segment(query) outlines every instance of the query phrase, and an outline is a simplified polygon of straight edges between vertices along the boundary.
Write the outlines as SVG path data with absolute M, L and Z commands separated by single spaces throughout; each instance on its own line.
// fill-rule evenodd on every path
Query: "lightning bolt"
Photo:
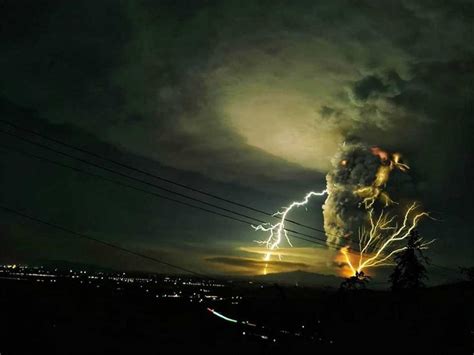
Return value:
M 423 211 L 417 212 L 419 206 L 415 201 L 405 212 L 401 225 L 395 222 L 396 216 L 388 216 L 383 211 L 376 217 L 374 217 L 373 209 L 368 212 L 368 216 L 370 229 L 362 228 L 359 231 L 359 252 L 354 263 L 349 254 L 350 246 L 342 247 L 341 252 L 353 274 L 356 275 L 362 271 L 370 268 L 391 265 L 390 260 L 394 255 L 408 248 L 405 246 L 399 246 L 402 241 L 406 239 L 417 226 L 422 217 L 429 217 L 429 213 Z M 427 249 L 429 245 L 433 243 L 435 239 L 425 243 L 421 237 L 417 241 L 422 249 Z M 393 251 L 387 252 L 392 247 L 396 247 Z
M 268 232 L 269 236 L 266 240 L 256 241 L 257 243 L 262 244 L 269 250 L 264 257 L 264 261 L 270 261 L 273 251 L 278 249 L 284 237 L 290 246 L 293 246 L 285 228 L 286 219 L 291 210 L 306 205 L 311 197 L 316 196 L 323 196 L 327 194 L 327 189 L 320 192 L 312 191 L 306 194 L 302 201 L 294 201 L 288 207 L 283 207 L 282 210 L 272 215 L 280 217 L 279 222 L 275 224 L 267 223 L 255 226 L 255 225 L 250 226 L 256 231 Z M 280 261 L 281 259 L 281 255 L 279 255 Z
M 371 185 L 357 188 L 354 193 L 363 199 L 361 202 L 365 207 L 367 209 L 371 209 L 376 201 L 379 200 L 387 207 L 392 204 L 396 204 L 384 190 L 384 188 L 388 181 L 391 171 L 397 169 L 403 172 L 407 172 L 410 168 L 408 165 L 400 162 L 402 156 L 398 153 L 391 154 L 377 147 L 374 147 L 370 149 L 372 153 L 380 158 L 381 164 L 377 170 L 374 181 Z M 346 163 L 343 164 L 345 167 Z
M 343 256 L 353 275 L 358 275 L 364 270 L 380 266 L 391 265 L 390 260 L 393 256 L 407 249 L 407 246 L 400 246 L 401 242 L 406 239 L 415 228 L 423 217 L 430 217 L 427 212 L 418 212 L 419 207 L 416 202 L 409 206 L 402 219 L 401 225 L 396 221 L 397 217 L 388 215 L 382 210 L 378 216 L 374 217 L 374 204 L 377 200 L 381 201 L 385 208 L 392 204 L 396 204 L 384 189 L 388 181 L 391 172 L 395 169 L 406 172 L 411 168 L 407 165 L 400 162 L 402 156 L 398 153 L 391 154 L 377 147 L 372 147 L 370 152 L 380 158 L 381 163 L 376 173 L 374 181 L 371 185 L 357 188 L 353 192 L 363 200 L 358 204 L 364 206 L 368 214 L 368 227 L 362 226 L 359 230 L 359 251 L 350 252 L 350 246 L 342 247 L 340 251 Z M 417 242 L 422 250 L 435 241 L 424 242 L 421 238 Z
M 400 162 L 402 156 L 398 153 L 391 154 L 377 147 L 371 149 L 373 154 L 379 157 L 381 163 L 376 173 L 373 183 L 368 186 L 359 186 L 354 189 L 354 193 L 362 199 L 359 206 L 364 206 L 368 215 L 368 226 L 362 226 L 359 230 L 359 250 L 351 251 L 349 246 L 341 247 L 340 252 L 353 275 L 359 275 L 364 270 L 381 266 L 392 265 L 390 259 L 395 255 L 407 249 L 407 246 L 401 246 L 401 242 L 408 238 L 423 217 L 429 217 L 428 213 L 423 211 L 419 212 L 419 205 L 415 202 L 406 210 L 401 223 L 397 222 L 397 216 L 391 216 L 382 211 L 374 217 L 374 204 L 378 199 L 386 207 L 395 203 L 384 189 L 389 179 L 390 174 L 395 168 L 405 173 L 411 168 L 407 165 Z M 254 241 L 265 246 L 267 250 L 263 259 L 266 263 L 262 273 L 267 274 L 268 263 L 275 252 L 280 246 L 284 238 L 292 248 L 292 244 L 285 226 L 289 214 L 293 209 L 306 205 L 312 196 L 323 196 L 328 194 L 328 189 L 320 192 L 312 191 L 306 194 L 302 201 L 294 201 L 289 205 L 272 215 L 280 218 L 277 224 L 267 223 L 251 226 L 254 230 L 268 233 L 268 239 Z M 427 249 L 434 240 L 426 242 L 421 238 L 416 241 L 420 249 Z M 349 166 L 347 160 L 341 160 L 341 166 Z M 277 255 L 281 261 L 281 254 Z

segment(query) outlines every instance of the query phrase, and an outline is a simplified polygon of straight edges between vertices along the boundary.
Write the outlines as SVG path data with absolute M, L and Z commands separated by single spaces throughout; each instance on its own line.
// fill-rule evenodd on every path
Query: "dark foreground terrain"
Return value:
M 226 290 L 227 296 L 220 301 L 211 298 L 192 302 L 188 299 L 176 297 L 165 298 L 141 288 L 118 289 L 111 286 L 93 287 L 71 282 L 48 283 L 25 280 L 1 279 L 0 284 L 0 351 L 1 355 L 18 354 L 101 354 L 142 353 L 157 354 L 178 353 L 267 354 L 284 353 L 292 355 L 298 353 L 324 354 L 329 353 L 368 353 L 385 354 L 389 353 L 472 354 L 474 322 L 473 291 L 471 284 L 459 284 L 427 289 L 415 294 L 394 294 L 386 292 L 365 290 L 352 293 L 296 287 L 282 287 L 274 285 L 234 285 Z M 227 318 L 218 317 L 213 310 Z

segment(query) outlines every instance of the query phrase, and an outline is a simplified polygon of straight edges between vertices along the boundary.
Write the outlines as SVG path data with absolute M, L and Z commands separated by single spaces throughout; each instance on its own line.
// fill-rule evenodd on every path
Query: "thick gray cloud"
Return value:
M 399 127 L 411 123 L 411 137 L 429 128 L 429 120 L 437 119 L 400 99 L 426 75 L 436 75 L 433 64 L 446 65 L 472 55 L 472 46 L 465 41 L 470 24 L 466 15 L 471 9 L 463 2 L 459 6 L 401 3 L 392 5 L 345 1 L 328 4 L 305 2 L 271 4 L 257 3 L 244 5 L 233 1 L 197 3 L 193 6 L 165 3 L 158 5 L 146 2 L 103 2 L 99 4 L 87 2 L 54 4 L 49 8 L 36 5 L 38 19 L 29 26 L 30 32 L 13 28 L 14 33 L 22 40 L 4 43 L 2 92 L 16 102 L 39 109 L 45 117 L 55 122 L 73 123 L 135 153 L 142 154 L 174 167 L 210 174 L 219 179 L 234 180 L 236 175 L 253 180 L 258 178 L 285 179 L 304 170 L 290 163 L 323 172 L 330 168 L 330 160 L 347 134 L 354 132 L 360 136 L 403 146 L 392 137 L 403 133 Z
M 473 4 L 469 1 L 419 1 L 383 2 L 342 0 L 329 2 L 299 1 L 204 1 L 200 2 L 152 1 L 3 2 L 0 40 L 0 94 L 17 105 L 31 108 L 50 123 L 78 127 L 101 140 L 117 146 L 122 150 L 186 172 L 194 172 L 210 179 L 288 195 L 306 185 L 308 189 L 320 187 L 341 142 L 355 135 L 368 145 L 378 145 L 393 151 L 401 151 L 412 168 L 410 183 L 426 207 L 456 217 L 449 228 L 457 229 L 458 219 L 472 211 L 469 197 L 472 178 L 472 90 L 474 57 L 472 39 Z

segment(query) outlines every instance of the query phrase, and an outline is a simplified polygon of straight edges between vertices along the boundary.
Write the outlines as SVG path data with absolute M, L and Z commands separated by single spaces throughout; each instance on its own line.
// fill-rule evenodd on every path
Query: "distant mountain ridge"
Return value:
M 343 280 L 343 278 L 333 275 L 328 275 L 297 270 L 298 271 L 275 273 L 265 275 L 261 275 L 253 276 L 252 279 L 261 282 L 277 282 L 283 284 L 288 284 L 301 286 L 334 287 L 338 287 Z

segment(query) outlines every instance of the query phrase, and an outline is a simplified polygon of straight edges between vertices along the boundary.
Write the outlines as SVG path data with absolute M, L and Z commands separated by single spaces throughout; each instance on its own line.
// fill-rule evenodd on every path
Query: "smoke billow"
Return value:
M 332 161 L 333 169 L 326 175 L 328 196 L 323 206 L 324 226 L 326 232 L 328 243 L 340 243 L 341 239 L 350 238 L 364 222 L 367 217 L 367 211 L 365 207 L 361 205 L 361 198 L 353 192 L 362 187 L 372 186 L 381 163 L 380 158 L 372 153 L 369 147 L 364 144 L 357 142 L 347 142 L 342 145 Z

